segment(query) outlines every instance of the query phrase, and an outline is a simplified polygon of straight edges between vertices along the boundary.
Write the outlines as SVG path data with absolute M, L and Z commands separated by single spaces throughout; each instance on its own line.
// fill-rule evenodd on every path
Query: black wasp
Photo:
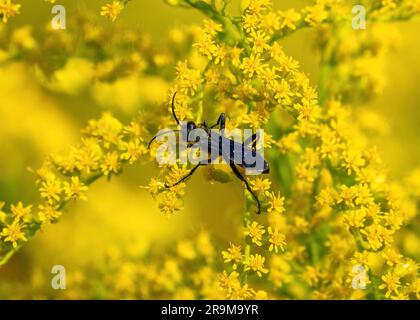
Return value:
M 175 130 L 184 132 L 181 139 L 186 142 L 188 147 L 194 148 L 198 147 L 207 149 L 208 160 L 200 162 L 193 167 L 187 175 L 172 185 L 165 185 L 166 188 L 171 188 L 183 182 L 194 174 L 198 167 L 209 164 L 214 163 L 214 160 L 220 157 L 228 164 L 237 178 L 244 182 L 247 189 L 251 194 L 255 200 L 258 206 L 258 215 L 261 210 L 260 201 L 250 186 L 246 178 L 239 171 L 238 166 L 244 169 L 252 170 L 256 174 L 265 174 L 269 173 L 269 166 L 265 159 L 256 150 L 256 143 L 259 137 L 256 132 L 242 143 L 237 142 L 225 136 L 224 133 L 226 118 L 225 114 L 221 113 L 216 123 L 212 126 L 208 126 L 206 121 L 198 125 L 191 121 L 180 123 L 175 113 L 175 102 L 176 92 L 172 98 L 172 113 L 175 120 L 182 130 Z M 191 134 L 195 129 L 202 129 L 205 133 L 207 139 L 202 139 Z M 168 131 L 154 136 L 149 143 L 149 147 L 156 138 L 168 132 Z M 219 130 L 210 130 L 219 126 Z

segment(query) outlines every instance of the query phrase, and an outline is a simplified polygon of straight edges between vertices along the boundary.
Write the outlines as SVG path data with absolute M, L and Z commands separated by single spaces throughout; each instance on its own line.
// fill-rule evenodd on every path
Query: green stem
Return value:
M 0 262 L 0 267 L 1 267 L 6 264 L 18 249 L 17 248 L 15 249 L 15 248 L 9 251 L 3 256 L 1 257 Z
M 223 19 L 221 15 L 209 4 L 205 3 L 204 1 L 186 0 L 185 1 L 189 6 L 198 10 L 207 16 L 216 21 L 223 23 Z
M 321 62 L 320 72 L 320 76 L 318 84 L 318 92 L 319 104 L 321 107 L 325 107 L 325 105 L 329 97 L 329 93 L 327 89 L 326 90 L 327 84 L 327 80 L 330 74 L 331 70 L 331 68 L 329 64 Z
M 244 264 L 243 271 L 242 282 L 244 285 L 247 281 L 247 277 L 248 275 L 246 269 L 245 271 L 246 264 L 248 261 L 250 256 L 251 248 L 250 244 L 245 240 L 244 257 Z M 243 222 L 244 228 L 246 228 L 250 225 L 251 221 L 251 214 L 249 202 L 247 198 L 246 191 L 245 192 L 245 199 L 246 207 L 243 218 Z

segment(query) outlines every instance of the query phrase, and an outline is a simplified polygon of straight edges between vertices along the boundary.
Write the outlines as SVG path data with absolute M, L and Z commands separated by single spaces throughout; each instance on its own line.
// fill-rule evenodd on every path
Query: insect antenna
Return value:
M 156 138 L 165 134 L 172 132 L 178 132 L 181 130 L 169 130 L 164 132 L 163 132 L 159 134 L 158 134 L 151 139 L 148 145 L 148 149 L 150 149 L 150 147 L 154 140 L 155 142 Z
M 174 104 L 175 106 L 175 99 L 177 92 L 175 92 L 172 99 L 172 110 L 173 116 L 178 125 L 180 125 L 180 123 L 175 113 Z

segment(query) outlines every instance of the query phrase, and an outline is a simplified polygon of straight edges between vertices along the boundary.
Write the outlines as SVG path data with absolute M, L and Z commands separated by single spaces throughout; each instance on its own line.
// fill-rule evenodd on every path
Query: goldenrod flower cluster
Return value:
M 20 9 L 21 5 L 13 3 L 11 0 L 2 0 L 0 3 L 0 19 L 1 17 L 3 23 L 7 23 L 10 17 L 11 18 L 20 13 Z
M 89 297 L 162 298 L 187 298 L 272 299 L 295 298 L 330 299 L 419 299 L 418 262 L 404 254 L 396 241 L 398 233 L 416 218 L 416 202 L 419 196 L 419 171 L 401 183 L 390 181 L 377 149 L 370 145 L 366 129 L 383 130 L 379 122 L 369 121 L 369 128 L 353 111 L 383 90 L 385 54 L 395 43 L 382 37 L 390 28 L 387 22 L 407 20 L 420 12 L 420 2 L 416 0 L 394 1 L 360 1 L 368 9 L 368 30 L 359 36 L 351 28 L 351 0 L 319 0 L 300 10 L 274 11 L 270 0 L 242 1 L 243 11 L 239 16 L 231 15 L 227 1 L 167 0 L 172 5 L 195 8 L 207 16 L 200 27 L 187 27 L 188 32 L 172 30 L 169 41 L 184 49 L 158 53 L 144 49 L 147 41 L 131 54 L 130 58 L 116 58 L 110 50 L 108 60 L 94 63 L 92 79 L 96 81 L 121 77 L 135 65 L 137 72 L 145 72 L 169 80 L 162 108 L 146 110 L 126 126 L 107 112 L 98 120 L 90 120 L 79 146 L 51 156 L 37 172 L 37 183 L 42 203 L 37 206 L 20 203 L 11 205 L 8 212 L 0 205 L 0 263 L 5 263 L 8 257 L 46 223 L 58 221 L 66 203 L 75 200 L 86 200 L 88 186 L 101 177 L 111 177 L 121 173 L 124 164 L 133 164 L 142 157 L 154 159 L 156 145 L 148 151 L 144 142 L 155 130 L 175 125 L 170 112 L 172 95 L 176 92 L 176 112 L 180 120 L 191 119 L 198 123 L 204 119 L 216 119 L 222 111 L 228 115 L 227 128 L 265 128 L 266 155 L 274 173 L 271 177 L 250 177 L 250 184 L 262 203 L 262 217 L 254 216 L 254 200 L 245 190 L 242 239 L 223 246 L 214 245 L 210 235 L 202 233 L 177 243 L 170 256 L 151 252 L 140 257 L 117 251 L 95 274 L 94 282 L 88 279 L 89 270 L 84 269 L 79 291 L 67 293 L 77 296 L 88 282 Z M 164 185 L 176 182 L 188 172 L 188 166 L 177 164 L 160 168 L 160 173 L 145 187 L 156 201 L 161 212 L 169 216 L 181 211 L 188 181 L 168 190 Z M 296 59 L 286 53 L 281 44 L 283 39 L 303 28 L 315 28 L 316 45 L 321 57 L 321 77 L 315 89 Z M 102 8 L 101 14 L 114 21 L 124 6 L 123 1 L 115 1 Z M 229 174 L 215 167 L 206 170 L 207 180 L 230 183 Z M 100 44 L 103 33 L 86 23 L 83 28 Z M 40 65 L 41 79 L 54 90 L 46 75 L 52 71 Z M 355 270 L 355 266 L 363 270 L 363 280 Z M 61 39 L 71 48 L 72 38 Z M 97 293 L 96 282 L 105 286 Z M 354 287 L 361 280 L 366 287 Z M 174 77 L 168 76 L 171 65 Z M 116 46 L 125 44 L 119 39 Z M 367 111 L 366 116 L 376 117 Z
M 232 117 L 229 126 L 258 128 L 263 127 L 281 132 L 277 144 L 269 134 L 269 149 L 273 143 L 276 153 L 284 154 L 281 158 L 272 157 L 280 173 L 282 192 L 289 196 L 284 209 L 284 199 L 270 191 L 271 183 L 269 179 L 255 178 L 250 182 L 264 204 L 268 215 L 268 230 L 258 223 L 249 221 L 249 207 L 245 216 L 246 235 L 250 238 L 244 252 L 239 246 L 232 245 L 223 255 L 226 263 L 233 263 L 231 275 L 254 273 L 259 277 L 270 271 L 264 266 L 274 248 L 283 247 L 287 237 L 289 246 L 295 250 L 273 257 L 274 261 L 281 259 L 290 266 L 290 272 L 299 274 L 313 289 L 313 296 L 349 298 L 360 293 L 351 289 L 347 281 L 352 275 L 352 258 L 359 254 L 379 257 L 380 253 L 391 249 L 395 232 L 416 215 L 408 199 L 397 199 L 394 188 L 387 181 L 376 149 L 368 147 L 366 139 L 352 122 L 353 115 L 345 104 L 354 103 L 356 97 L 377 93 L 379 84 L 373 74 L 353 74 L 359 70 L 371 70 L 360 66 L 362 59 L 379 59 L 380 52 L 388 48 L 387 43 L 379 43 L 375 28 L 349 51 L 342 47 L 340 37 L 325 37 L 325 43 L 320 37 L 318 46 L 331 56 L 323 55 L 327 70 L 322 76 L 325 80 L 320 86 L 319 93 L 309 84 L 309 80 L 299 69 L 299 63 L 283 51 L 277 40 L 304 26 L 319 26 L 324 34 L 343 27 L 343 22 L 335 19 L 337 10 L 344 10 L 340 1 L 320 1 L 299 13 L 294 10 L 276 13 L 271 10 L 269 1 L 251 1 L 240 19 L 232 19 L 222 13 L 214 19 L 205 21 L 195 47 L 202 58 L 192 55 L 190 60 L 179 64 L 176 84 L 172 91 L 182 92 L 179 104 L 196 111 L 200 116 L 204 104 L 215 105 L 213 113 L 227 112 Z M 376 275 L 369 271 L 366 280 L 377 277 L 389 285 L 380 285 L 377 289 L 389 288 L 385 296 L 400 295 L 399 285 L 392 284 L 395 277 Z M 178 193 L 173 202 L 161 202 L 160 206 L 164 212 L 173 212 L 175 199 L 182 197 L 184 189 L 164 193 Z M 269 235 L 263 257 L 259 253 L 264 235 Z M 415 266 L 414 260 L 400 258 L 400 264 Z M 415 268 L 403 275 L 412 281 L 415 277 Z M 226 291 L 236 298 L 236 288 L 236 283 Z M 368 270 L 372 269 L 366 260 L 358 263 Z M 330 85 L 328 81 L 346 84 L 343 88 Z M 410 296 L 410 282 L 406 282 L 405 295 Z M 283 281 L 273 278 L 281 290 L 284 285 Z M 271 275 L 285 276 L 273 269 Z M 348 75 L 340 71 L 344 65 L 348 70 Z M 392 276 L 398 271 L 393 268 L 388 271 Z M 393 20 L 400 16 L 398 12 L 391 15 Z M 343 284 L 340 288 L 334 289 L 339 282 Z M 271 212 L 283 213 L 280 217 Z M 408 9 L 402 5 L 401 12 Z M 339 60 L 335 66 L 332 59 Z M 351 68 L 350 62 L 357 67 Z M 360 87 L 360 83 L 369 85 Z
M 10 213 L 2 212 L 0 223 L 2 227 L 1 235 L 4 241 L 1 248 L 2 263 L 5 263 L 13 251 L 47 223 L 56 223 L 62 213 L 61 211 L 68 202 L 87 200 L 87 194 L 88 186 L 101 177 L 105 177 L 109 180 L 114 176 L 120 174 L 124 163 L 134 164 L 147 150 L 140 135 L 141 130 L 139 122 L 133 121 L 129 126 L 124 126 L 116 119 L 107 113 L 97 120 L 91 120 L 87 128 L 83 130 L 84 137 L 79 145 L 51 156 L 36 173 L 38 178 L 37 183 L 40 195 L 44 203 L 39 204 L 37 210 L 33 209 L 33 205 L 25 206 L 20 202 L 10 206 Z

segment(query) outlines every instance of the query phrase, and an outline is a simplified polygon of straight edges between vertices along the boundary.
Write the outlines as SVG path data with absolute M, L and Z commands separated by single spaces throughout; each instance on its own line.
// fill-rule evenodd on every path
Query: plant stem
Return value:
M 251 247 L 249 243 L 245 240 L 244 257 L 244 267 L 242 280 L 243 284 L 247 282 L 247 271 L 245 271 L 246 263 L 248 262 L 250 255 Z M 245 205 L 246 207 L 243 218 L 243 222 L 244 228 L 246 228 L 250 225 L 251 221 L 251 214 L 249 202 L 247 198 L 246 191 L 245 192 Z

